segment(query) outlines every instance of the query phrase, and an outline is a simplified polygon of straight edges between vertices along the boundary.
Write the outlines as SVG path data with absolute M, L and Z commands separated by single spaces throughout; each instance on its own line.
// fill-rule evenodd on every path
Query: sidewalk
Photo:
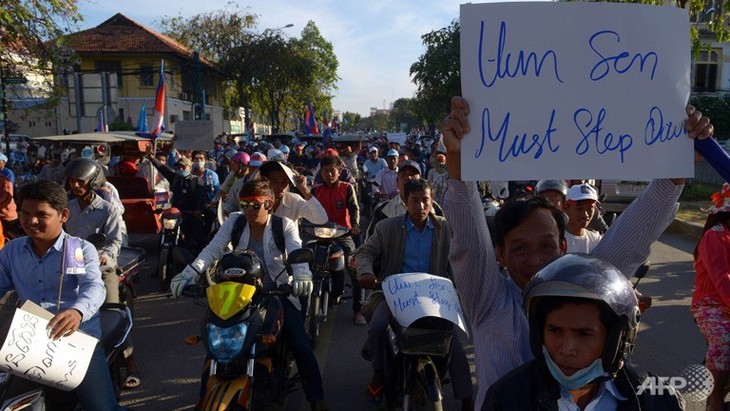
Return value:
M 667 229 L 668 232 L 676 233 L 684 236 L 690 239 L 695 241 L 699 241 L 703 231 L 703 224 L 698 223 L 685 220 L 677 218 L 672 222 Z

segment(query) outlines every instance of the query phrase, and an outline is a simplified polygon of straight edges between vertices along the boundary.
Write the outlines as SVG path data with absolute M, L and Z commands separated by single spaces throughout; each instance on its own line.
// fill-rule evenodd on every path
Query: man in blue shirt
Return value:
M 96 338 L 101 338 L 99 307 L 103 304 L 106 293 L 99 266 L 98 253 L 90 243 L 64 233 L 62 226 L 69 216 L 67 193 L 59 184 L 45 180 L 41 180 L 26 185 L 19 191 L 17 200 L 20 211 L 20 222 L 27 236 L 11 241 L 0 252 L 0 297 L 15 288 L 20 304 L 29 300 L 55 314 L 49 325 L 50 337 L 56 340 L 80 330 Z M 115 394 L 102 346 L 97 343 L 86 374 L 81 384 L 73 391 L 86 411 L 120 410 Z M 74 274 L 61 275 L 64 247 L 72 244 L 80 248 L 83 255 L 83 267 L 77 268 Z M 59 281 L 63 285 L 59 294 Z
M 362 289 L 375 289 L 389 275 L 408 272 L 421 272 L 451 278 L 449 263 L 448 259 L 451 239 L 451 230 L 445 218 L 432 213 L 432 189 L 426 179 L 408 180 L 403 187 L 403 196 L 407 209 L 406 213 L 383 220 L 376 225 L 373 232 L 355 254 L 359 283 Z M 381 398 L 386 378 L 383 370 L 385 333 L 390 320 L 390 312 L 387 304 L 382 301 L 374 308 L 369 324 L 368 339 L 373 375 L 368 386 L 368 397 L 376 402 Z M 473 409 L 472 387 L 468 362 L 459 340 L 455 337 L 449 369 L 456 398 L 462 400 L 463 411 Z

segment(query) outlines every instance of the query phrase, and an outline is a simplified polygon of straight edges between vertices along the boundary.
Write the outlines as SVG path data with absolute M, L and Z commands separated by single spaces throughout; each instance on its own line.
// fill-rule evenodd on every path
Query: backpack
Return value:
M 285 257 L 286 255 L 285 242 L 283 224 L 283 218 L 272 214 L 272 230 L 276 246 Z M 234 224 L 231 234 L 231 241 L 234 251 L 237 247 L 241 236 L 247 224 L 247 220 L 244 214 L 240 214 Z

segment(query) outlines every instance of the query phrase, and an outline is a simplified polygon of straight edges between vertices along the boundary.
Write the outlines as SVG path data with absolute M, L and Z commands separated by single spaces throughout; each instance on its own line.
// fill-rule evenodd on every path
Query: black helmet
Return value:
M 608 334 L 602 357 L 603 367 L 613 378 L 633 350 L 633 343 L 637 333 L 640 315 L 637 300 L 631 284 L 619 270 L 610 264 L 589 255 L 576 253 L 564 255 L 540 270 L 526 286 L 524 296 L 524 305 L 530 325 L 530 343 L 533 354 L 537 359 L 542 357 L 543 334 L 540 316 L 540 301 L 546 297 L 575 297 L 597 301 L 607 306 L 616 318 L 612 325 L 608 325 Z
M 105 178 L 102 168 L 96 161 L 89 159 L 80 157 L 72 160 L 66 165 L 64 172 L 64 177 L 71 178 L 88 182 L 92 191 L 99 189 L 103 185 Z
M 264 264 L 256 255 L 253 251 L 242 249 L 238 249 L 224 254 L 219 261 L 216 268 L 217 278 L 218 282 L 230 281 L 260 286 L 264 272 Z
M 562 180 L 539 180 L 535 188 L 535 193 L 538 195 L 543 192 L 551 190 L 559 192 L 565 197 L 568 192 L 568 187 L 566 183 Z

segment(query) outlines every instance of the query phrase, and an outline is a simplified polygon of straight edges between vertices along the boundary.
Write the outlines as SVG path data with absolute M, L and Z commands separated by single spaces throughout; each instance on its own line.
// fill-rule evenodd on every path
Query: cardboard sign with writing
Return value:
M 67 391 L 75 388 L 82 382 L 87 370 L 96 344 L 98 340 L 79 331 L 55 341 L 50 339 L 46 328 L 53 315 L 34 303 L 28 301 L 20 308 L 16 309 L 10 329 L 0 352 L 0 371 L 9 373 L 55 388 Z
M 212 120 L 181 121 L 176 122 L 175 131 L 175 139 L 174 146 L 176 149 L 191 150 L 209 150 L 213 147 L 214 133 Z
M 545 2 L 533 3 L 465 4 L 461 6 L 461 64 L 462 94 L 470 105 L 469 122 L 471 130 L 462 142 L 462 179 L 467 180 L 508 180 L 602 178 L 641 180 L 665 177 L 691 177 L 694 173 L 692 144 L 683 129 L 686 120 L 685 107 L 689 98 L 691 61 L 688 12 L 673 6 L 655 6 L 634 4 Z
M 457 325 L 468 334 L 460 301 L 451 281 L 445 278 L 426 273 L 402 273 L 388 276 L 383 282 L 382 287 L 384 297 L 394 318 L 405 328 L 418 319 L 429 316 L 444 318 Z

